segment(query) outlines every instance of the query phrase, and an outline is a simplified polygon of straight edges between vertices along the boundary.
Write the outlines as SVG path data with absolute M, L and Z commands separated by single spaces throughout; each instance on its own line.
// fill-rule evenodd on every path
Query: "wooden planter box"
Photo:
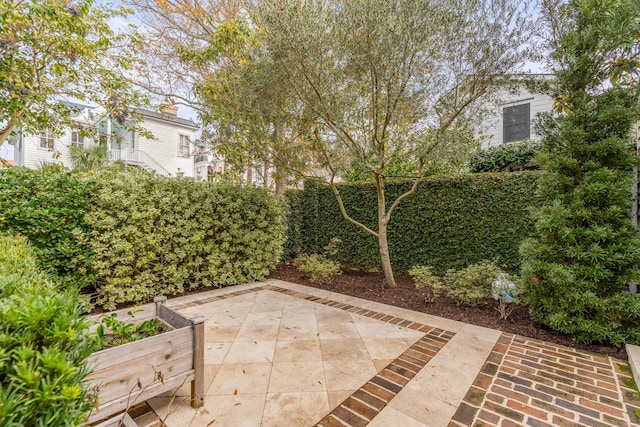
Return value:
M 143 310 L 135 314 L 134 319 L 127 315 L 128 309 L 117 311 L 118 318 L 126 322 L 139 322 L 155 318 L 167 323 L 174 330 L 164 333 L 93 353 L 88 360 L 88 365 L 94 372 L 86 379 L 97 397 L 96 405 L 90 414 L 87 423 L 94 423 L 158 395 L 178 388 L 187 382 L 191 382 L 191 403 L 193 407 L 203 406 L 204 385 L 204 317 L 187 318 L 165 306 L 166 297 L 156 297 L 153 303 L 140 306 Z

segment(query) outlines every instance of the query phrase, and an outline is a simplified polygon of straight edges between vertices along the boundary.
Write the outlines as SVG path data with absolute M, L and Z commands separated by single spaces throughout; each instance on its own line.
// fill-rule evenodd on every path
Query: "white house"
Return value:
M 482 148 L 489 148 L 503 144 L 530 140 L 537 141 L 541 137 L 535 134 L 532 124 L 537 115 L 544 112 L 549 112 L 553 110 L 553 99 L 549 95 L 532 92 L 523 85 L 517 89 L 511 90 L 503 89 L 498 92 L 491 102 L 489 108 L 492 112 L 482 122 L 476 131 L 476 135 L 482 142 Z M 553 79 L 553 75 L 547 74 L 539 74 L 524 77 L 545 80 Z
M 181 175 L 203 179 L 207 179 L 209 160 L 194 155 L 194 134 L 198 127 L 192 120 L 177 117 L 175 109 L 168 109 L 158 112 L 142 109 L 135 109 L 142 117 L 141 127 L 152 133 L 153 140 L 137 132 L 126 129 L 104 115 L 104 109 L 75 104 L 71 104 L 79 112 L 73 117 L 78 127 L 67 127 L 61 136 L 54 136 L 48 128 L 36 135 L 19 134 L 12 140 L 15 145 L 14 156 L 14 165 L 36 168 L 42 164 L 51 163 L 61 163 L 71 169 L 70 147 L 87 148 L 102 143 L 107 145 L 110 160 L 117 161 L 155 171 L 161 174 L 174 176 Z

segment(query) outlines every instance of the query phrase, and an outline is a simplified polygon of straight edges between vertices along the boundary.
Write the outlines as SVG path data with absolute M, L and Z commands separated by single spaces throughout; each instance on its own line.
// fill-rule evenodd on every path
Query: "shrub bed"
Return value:
M 525 238 L 532 235 L 534 229 L 529 210 L 539 200 L 534 192 L 540 175 L 539 171 L 507 174 L 472 174 L 460 177 L 443 177 L 426 179 L 419 185 L 415 194 L 403 201 L 392 217 L 388 230 L 391 257 L 395 272 L 406 272 L 415 265 L 431 265 L 436 274 L 443 274 L 448 268 L 459 269 L 486 259 L 495 259 L 510 272 L 518 272 L 520 265 L 518 247 Z M 378 245 L 376 239 L 362 231 L 342 218 L 335 197 L 329 188 L 313 182 L 305 182 L 305 190 L 287 193 L 291 209 L 287 247 L 287 255 L 294 256 L 301 254 L 321 253 L 331 238 L 337 237 L 342 241 L 335 259 L 352 267 L 367 270 L 380 270 Z M 377 203 L 375 186 L 371 184 L 345 184 L 339 186 L 347 212 L 370 228 L 377 229 Z M 410 188 L 412 182 L 392 182 L 387 184 L 387 200 L 391 201 Z
M 71 288 L 64 290 L 37 269 L 35 250 L 29 246 L 25 237 L 1 236 L 0 241 L 0 426 L 35 426 L 80 425 L 91 409 L 92 403 L 81 383 L 87 374 L 86 359 L 91 351 L 87 320 L 82 317 L 81 301 L 77 290 Z

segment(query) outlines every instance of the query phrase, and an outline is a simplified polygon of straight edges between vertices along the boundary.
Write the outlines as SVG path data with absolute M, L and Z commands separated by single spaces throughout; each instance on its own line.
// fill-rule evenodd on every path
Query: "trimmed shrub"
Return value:
M 23 168 L 0 169 L 0 235 L 9 235 L 20 234 L 27 237 L 37 255 L 37 261 L 41 269 L 58 277 L 65 283 L 85 286 L 92 282 L 91 267 L 92 252 L 85 239 L 91 232 L 84 219 L 85 213 L 89 211 L 93 203 L 94 182 L 82 182 L 75 175 L 57 170 L 31 170 Z
M 76 289 L 63 290 L 37 269 L 35 250 L 29 246 L 25 237 L 2 236 L 0 240 L 0 426 L 73 426 L 81 424 L 91 409 L 92 402 L 82 384 L 87 373 L 86 360 L 92 349 L 87 320 L 81 316 L 83 304 Z
M 521 250 L 523 258 L 522 278 L 527 294 L 532 318 L 583 343 L 603 342 L 618 346 L 640 342 L 640 296 L 628 293 L 628 283 L 640 277 L 640 243 L 637 229 L 630 219 L 631 205 L 629 191 L 637 182 L 637 174 L 632 170 L 638 163 L 631 131 L 639 118 L 638 88 L 610 86 L 611 64 L 603 59 L 619 55 L 618 34 L 614 37 L 608 32 L 612 25 L 619 25 L 612 17 L 623 16 L 628 19 L 625 7 L 633 3 L 607 3 L 589 1 L 564 3 L 557 11 L 566 32 L 557 35 L 556 49 L 551 55 L 558 63 L 553 94 L 565 114 L 560 115 L 543 130 L 545 151 L 538 158 L 546 172 L 537 189 L 543 201 L 535 212 L 537 235 L 523 244 Z M 638 31 L 634 23 L 628 30 Z
M 415 194 L 403 201 L 393 215 L 388 231 L 391 260 L 396 273 L 406 272 L 414 265 L 430 265 L 435 274 L 442 274 L 449 268 L 459 269 L 486 259 L 495 259 L 510 272 L 518 272 L 521 264 L 517 248 L 525 238 L 533 235 L 533 222 L 528 209 L 538 201 L 535 191 L 540 172 L 523 172 L 508 174 L 471 174 L 460 177 L 440 177 L 426 179 L 419 184 Z M 376 239 L 343 219 L 332 190 L 315 182 L 306 182 L 304 190 L 297 193 L 295 203 L 291 203 L 290 230 L 305 230 L 289 237 L 288 248 L 299 248 L 295 255 L 317 253 L 335 236 L 342 241 L 335 259 L 344 264 L 364 270 L 381 270 L 378 243 Z M 356 219 L 373 229 L 377 229 L 377 202 L 375 185 L 366 183 L 339 185 L 346 209 Z M 412 182 L 388 182 L 386 189 L 389 202 L 410 188 Z
M 494 262 L 484 261 L 483 262 L 471 265 L 461 270 L 448 270 L 443 280 L 445 285 L 447 296 L 454 299 L 457 305 L 476 306 L 489 300 L 492 295 L 492 284 L 499 276 L 502 272 Z
M 338 239 L 334 237 L 324 249 L 324 254 L 312 254 L 308 255 L 304 254 L 294 260 L 294 264 L 299 270 L 310 275 L 310 281 L 315 283 L 326 284 L 331 283 L 334 277 L 341 274 L 340 264 L 329 258 L 337 255 L 338 245 L 342 242 Z
M 511 144 L 504 144 L 486 149 L 479 149 L 472 154 L 469 161 L 469 167 L 471 171 L 475 173 L 490 172 L 508 172 L 539 169 L 539 165 L 535 162 L 535 156 L 541 151 L 541 144 L 530 141 Z
M 261 189 L 194 181 L 187 178 L 169 178 L 139 170 L 118 171 L 106 170 L 94 175 L 97 182 L 96 205 L 86 220 L 93 230 L 92 238 L 87 242 L 95 253 L 96 287 L 100 295 L 98 303 L 110 309 L 120 301 L 144 302 L 156 295 L 181 293 L 186 290 L 212 286 L 221 287 L 263 279 L 281 256 L 286 228 L 285 206 L 278 198 Z
M 414 280 L 416 289 L 422 290 L 426 302 L 433 302 L 435 298 L 440 297 L 444 289 L 444 286 L 441 278 L 433 274 L 430 266 L 415 266 L 408 272 Z

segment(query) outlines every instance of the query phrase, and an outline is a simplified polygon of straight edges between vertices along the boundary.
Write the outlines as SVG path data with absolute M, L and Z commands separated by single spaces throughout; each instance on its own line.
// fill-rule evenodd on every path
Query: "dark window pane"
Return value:
M 508 107 L 503 108 L 503 143 L 520 141 L 530 139 L 530 103 Z

